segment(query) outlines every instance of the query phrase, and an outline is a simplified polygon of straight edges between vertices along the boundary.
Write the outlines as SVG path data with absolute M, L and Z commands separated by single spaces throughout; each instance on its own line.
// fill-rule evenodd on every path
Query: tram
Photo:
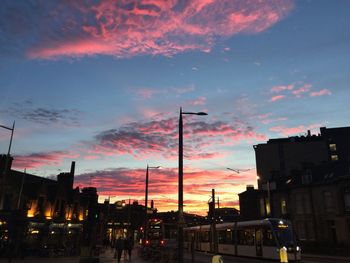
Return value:
M 261 220 L 247 221 L 216 224 L 214 228 L 213 225 L 205 225 L 185 228 L 184 231 L 185 246 L 189 248 L 193 242 L 194 249 L 207 252 L 213 252 L 216 246 L 219 254 L 225 254 L 229 255 L 260 258 L 276 260 L 280 259 L 281 250 L 286 251 L 289 261 L 300 261 L 301 257 L 301 250 L 297 243 L 290 221 L 282 219 L 269 218 Z
M 163 220 L 155 218 L 148 220 L 146 228 L 145 233 L 140 252 L 140 256 L 146 260 L 151 259 L 152 261 L 156 261 L 160 260 L 167 263 L 170 259 L 174 259 L 176 256 L 176 244 L 175 239 L 172 238 L 170 229 L 166 229 L 166 225 L 165 225 Z

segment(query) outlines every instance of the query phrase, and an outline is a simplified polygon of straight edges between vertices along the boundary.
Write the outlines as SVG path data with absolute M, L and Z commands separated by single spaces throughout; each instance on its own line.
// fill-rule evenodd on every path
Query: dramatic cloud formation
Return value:
M 17 48 L 24 48 L 31 45 L 26 54 L 31 58 L 41 58 L 45 59 L 63 56 L 78 57 L 89 55 L 110 55 L 118 57 L 128 57 L 142 54 L 161 55 L 170 56 L 182 52 L 193 50 L 208 52 L 219 38 L 227 38 L 240 33 L 257 33 L 265 30 L 285 17 L 294 6 L 294 0 L 267 0 L 263 1 L 249 0 L 240 0 L 236 1 L 228 0 L 172 0 L 168 1 L 156 0 L 145 0 L 97 1 L 89 0 L 87 1 L 29 1 L 8 1 L 0 13 L 0 21 L 1 31 L 5 33 L 5 37 L 0 42 L 8 41 L 16 44 Z M 22 42 L 23 38 L 27 42 Z
M 77 126 L 80 122 L 79 121 L 82 116 L 82 112 L 76 109 L 52 109 L 41 107 L 34 107 L 32 101 L 24 101 L 26 102 L 14 103 L 13 102 L 13 106 L 7 109 L 1 110 L 8 114 L 27 121 L 43 124 L 60 124 Z
M 213 170 L 185 169 L 184 174 L 184 191 L 185 211 L 194 212 L 205 214 L 207 210 L 207 205 L 202 196 L 210 195 L 211 189 L 214 188 L 218 189 L 223 205 L 237 205 L 237 196 L 234 194 L 239 191 L 236 187 L 244 185 L 246 181 L 254 177 L 250 174 L 232 174 L 226 170 Z M 144 204 L 145 192 L 145 177 L 146 169 L 132 169 L 120 168 L 118 169 L 104 170 L 81 174 L 75 177 L 75 186 L 83 187 L 94 186 L 98 188 L 99 196 L 110 197 L 115 200 L 138 200 L 139 203 Z M 165 168 L 161 169 L 152 169 L 150 172 L 148 201 L 154 200 L 156 207 L 160 210 L 177 210 L 178 178 L 178 172 L 177 168 Z
M 75 154 L 63 151 L 52 151 L 54 152 L 40 153 L 34 153 L 26 155 L 16 155 L 14 156 L 13 167 L 16 169 L 32 169 L 39 168 L 45 166 L 49 166 L 60 165 L 64 159 L 72 159 L 77 158 L 80 156 L 77 154 Z
M 147 156 L 161 156 L 165 158 L 172 159 L 177 158 L 178 130 L 178 118 L 167 118 L 165 119 L 155 119 L 149 122 L 135 122 L 127 124 L 117 129 L 112 129 L 104 131 L 95 136 L 95 142 L 92 142 L 88 154 L 94 155 L 98 154 L 105 155 L 131 155 L 137 158 L 143 158 Z M 196 159 L 205 159 L 223 156 L 225 152 L 212 151 L 214 147 L 233 144 L 245 140 L 256 141 L 267 140 L 264 135 L 256 133 L 253 127 L 238 119 L 231 120 L 231 123 L 223 121 L 205 122 L 194 121 L 191 116 L 186 116 L 186 125 L 184 125 L 184 136 L 186 139 L 186 145 L 185 154 L 187 158 Z

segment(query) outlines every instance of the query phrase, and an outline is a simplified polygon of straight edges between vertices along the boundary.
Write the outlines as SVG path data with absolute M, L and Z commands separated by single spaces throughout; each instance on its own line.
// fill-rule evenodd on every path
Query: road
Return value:
M 302 263 L 348 263 L 350 262 L 350 258 L 335 257 L 323 256 L 316 256 L 306 255 L 302 257 Z M 253 258 L 235 257 L 224 255 L 223 254 L 224 263 L 267 263 L 272 262 L 276 263 L 276 261 L 265 260 L 255 259 Z M 210 263 L 213 255 L 208 253 L 196 252 L 194 256 L 194 262 L 197 263 Z M 184 255 L 185 261 L 185 263 L 192 263 L 191 254 L 187 253 Z

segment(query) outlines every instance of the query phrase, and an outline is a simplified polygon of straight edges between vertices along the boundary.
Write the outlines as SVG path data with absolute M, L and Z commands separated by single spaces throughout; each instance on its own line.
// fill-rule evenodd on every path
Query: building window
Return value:
M 346 189 L 348 190 L 345 190 L 344 195 L 344 203 L 345 207 L 344 207 L 346 212 L 350 212 L 350 189 Z
M 309 194 L 305 193 L 301 193 L 296 195 L 296 213 L 299 214 L 310 214 L 312 213 L 311 209 L 311 205 L 310 201 Z
M 331 155 L 331 160 L 333 161 L 337 161 L 338 159 L 338 155 Z
M 281 213 L 282 215 L 286 215 L 287 213 L 287 204 L 285 198 L 282 198 L 281 201 Z
M 330 151 L 336 151 L 337 149 L 336 144 L 329 144 L 329 147 Z
M 326 212 L 330 212 L 334 211 L 333 201 L 333 197 L 331 192 L 327 191 L 325 192 L 323 192 L 324 203 L 325 209 Z

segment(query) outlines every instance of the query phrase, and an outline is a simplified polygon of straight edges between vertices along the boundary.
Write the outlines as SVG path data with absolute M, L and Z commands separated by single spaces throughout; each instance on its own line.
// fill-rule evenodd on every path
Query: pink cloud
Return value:
M 264 124 L 268 124 L 274 122 L 278 122 L 285 121 L 289 118 L 283 117 L 272 117 L 272 114 L 270 113 L 265 113 L 267 114 L 262 114 L 255 117 L 260 121 L 260 122 Z
M 215 43 L 217 37 L 227 38 L 242 33 L 258 33 L 267 29 L 285 17 L 294 8 L 294 1 L 290 0 L 279 1 L 271 0 L 260 1 L 250 0 L 239 1 L 225 0 L 216 1 L 212 0 L 198 0 L 184 1 L 176 0 L 168 1 L 146 0 L 138 1 L 105 1 L 84 3 L 80 2 L 66 2 L 53 8 L 48 6 L 48 17 L 56 17 L 50 21 L 44 16 L 39 24 L 38 32 L 46 33 L 44 28 L 49 27 L 55 28 L 56 35 L 49 34 L 43 35 L 40 41 L 27 51 L 27 55 L 31 58 L 51 59 L 62 56 L 77 57 L 96 55 L 111 55 L 117 57 L 127 57 L 145 54 L 171 56 L 178 53 L 194 50 L 198 51 L 209 52 Z M 62 27 L 56 24 L 65 13 L 66 25 Z
M 194 106 L 201 105 L 205 105 L 206 101 L 206 98 L 202 96 L 200 97 L 199 97 L 196 99 L 188 102 L 188 104 Z
M 270 98 L 270 102 L 274 102 L 285 98 L 287 96 L 283 95 L 278 95 L 274 96 Z
M 141 99 L 149 99 L 153 97 L 156 94 L 161 92 L 160 90 L 149 88 L 141 88 L 139 89 L 131 89 L 129 90 L 133 92 Z
M 297 97 L 301 97 L 302 94 L 305 93 L 309 92 L 312 86 L 311 84 L 304 84 L 303 86 L 299 88 L 292 91 L 293 92 L 291 93 Z
M 272 92 L 270 93 L 280 93 L 282 91 L 289 90 L 293 90 L 294 88 L 294 84 L 289 84 L 291 85 L 284 85 L 276 86 L 272 87 L 270 91 Z
M 133 157 L 142 159 L 150 155 L 170 159 L 177 159 L 178 130 L 178 117 L 155 119 L 148 122 L 133 122 L 125 125 L 117 129 L 112 129 L 101 132 L 95 138 L 95 140 L 88 144 L 89 150 L 86 152 L 90 155 L 105 155 L 109 156 L 116 155 L 132 155 Z M 193 121 L 196 119 L 186 115 L 184 130 L 184 137 L 186 140 L 186 155 L 191 159 L 198 159 L 219 158 L 228 153 L 214 151 L 218 145 L 225 146 L 243 141 L 257 141 L 266 140 L 266 136 L 258 133 L 250 126 L 242 121 L 237 120 L 233 122 L 218 121 L 208 122 Z
M 306 130 L 311 130 L 317 128 L 318 128 L 323 125 L 317 124 L 312 124 L 308 126 L 300 125 L 295 127 L 291 127 L 279 126 L 272 127 L 268 130 L 279 133 L 280 135 L 287 136 L 300 134 L 302 133 L 304 134 L 308 131 Z
M 56 166 L 61 164 L 63 160 L 68 159 L 74 159 L 79 157 L 79 155 L 77 154 L 67 152 L 63 151 L 52 151 L 54 152 L 40 153 L 34 153 L 26 155 L 18 155 L 14 156 L 13 167 L 16 169 L 30 169 L 39 168 L 45 166 Z
M 322 89 L 319 91 L 315 92 L 311 92 L 309 95 L 312 97 L 322 96 L 327 95 L 332 95 L 332 92 L 330 90 L 326 89 Z

